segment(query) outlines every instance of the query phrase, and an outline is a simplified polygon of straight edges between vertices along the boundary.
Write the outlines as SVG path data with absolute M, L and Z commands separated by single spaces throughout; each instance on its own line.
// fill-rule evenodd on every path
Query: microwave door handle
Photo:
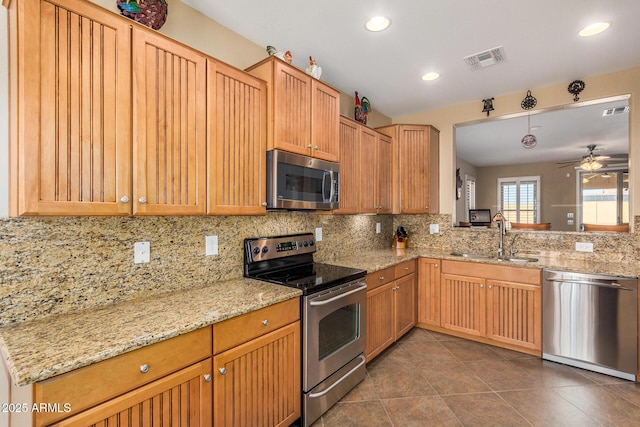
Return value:
M 330 171 L 325 171 L 327 170 L 323 171 L 322 186 L 322 192 L 323 202 L 326 202 L 331 200 L 332 192 L 331 188 L 331 184 L 333 181 L 332 176 L 332 172 Z M 325 195 L 326 195 L 326 188 L 327 178 L 329 178 L 329 188 L 330 186 L 329 193 L 329 199 L 328 201 Z
M 330 173 L 330 191 L 329 202 L 333 202 L 335 195 L 335 191 L 336 187 L 335 184 L 335 180 L 334 171 L 332 170 L 328 173 Z

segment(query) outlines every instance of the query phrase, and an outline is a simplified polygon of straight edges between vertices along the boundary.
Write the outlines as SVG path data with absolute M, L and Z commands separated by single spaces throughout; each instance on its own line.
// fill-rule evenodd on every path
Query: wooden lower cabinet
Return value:
M 300 320 L 214 356 L 214 426 L 219 427 L 244 426 L 288 426 L 300 417 L 301 393 L 301 369 Z
M 418 323 L 421 326 L 425 325 L 440 326 L 440 292 L 441 288 L 440 271 L 440 265 L 441 261 L 438 259 L 422 258 L 418 260 L 418 284 L 417 295 Z
M 413 260 L 367 275 L 367 283 L 370 288 L 367 292 L 367 342 L 365 352 L 367 362 L 379 354 L 415 326 L 417 318 L 415 261 Z
M 485 342 L 517 350 L 527 351 L 533 354 L 539 354 L 541 350 L 542 307 L 541 270 L 514 267 L 452 261 L 446 261 L 442 261 L 441 287 L 441 327 L 466 337 L 472 338 L 476 337 Z
M 147 427 L 169 425 L 178 427 L 197 426 L 207 427 L 212 425 L 211 401 L 212 397 L 211 366 L 211 358 L 208 359 L 120 396 L 53 425 L 58 426 L 134 426 Z

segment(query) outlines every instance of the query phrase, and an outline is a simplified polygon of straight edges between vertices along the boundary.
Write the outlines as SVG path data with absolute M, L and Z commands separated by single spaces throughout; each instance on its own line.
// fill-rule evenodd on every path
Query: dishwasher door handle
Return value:
M 634 289 L 626 287 L 617 282 L 613 281 L 597 281 L 577 280 L 573 279 L 551 278 L 547 278 L 546 281 L 554 283 L 566 283 L 595 286 L 611 288 L 619 290 L 628 291 L 634 291 Z

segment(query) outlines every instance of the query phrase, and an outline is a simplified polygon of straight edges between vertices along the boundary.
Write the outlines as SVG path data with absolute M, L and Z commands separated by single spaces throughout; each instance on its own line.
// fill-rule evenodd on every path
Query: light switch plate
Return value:
M 589 242 L 576 242 L 575 245 L 575 249 L 576 251 L 587 252 L 593 252 L 593 243 Z
M 376 234 L 380 234 L 381 232 L 381 223 L 376 223 Z
M 207 256 L 214 255 L 218 255 L 218 237 L 219 236 L 216 235 L 212 236 L 206 236 L 205 239 L 205 247 L 206 245 L 205 254 Z
M 134 264 L 146 263 L 150 263 L 150 242 L 134 242 Z
M 429 229 L 430 234 L 435 234 L 439 233 L 439 224 L 430 224 Z
M 315 240 L 318 242 L 322 241 L 322 237 L 323 237 L 322 233 L 322 229 L 321 227 L 317 227 L 315 230 L 316 238 Z

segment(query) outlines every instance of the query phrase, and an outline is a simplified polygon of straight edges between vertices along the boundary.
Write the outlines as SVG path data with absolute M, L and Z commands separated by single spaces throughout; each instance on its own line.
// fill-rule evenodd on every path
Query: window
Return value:
M 580 223 L 608 225 L 621 225 L 629 222 L 628 211 L 629 196 L 628 175 L 628 169 L 621 169 L 610 168 L 605 171 L 601 169 L 596 172 L 580 171 L 578 175 L 579 185 L 578 197 L 581 208 L 580 213 Z
M 465 174 L 465 215 L 466 221 L 469 221 L 468 214 L 469 216 L 469 209 L 476 209 L 476 178 Z
M 527 177 L 498 178 L 498 206 L 507 220 L 511 222 L 524 223 L 540 223 L 540 197 L 539 193 L 540 183 L 540 176 L 529 176 Z

